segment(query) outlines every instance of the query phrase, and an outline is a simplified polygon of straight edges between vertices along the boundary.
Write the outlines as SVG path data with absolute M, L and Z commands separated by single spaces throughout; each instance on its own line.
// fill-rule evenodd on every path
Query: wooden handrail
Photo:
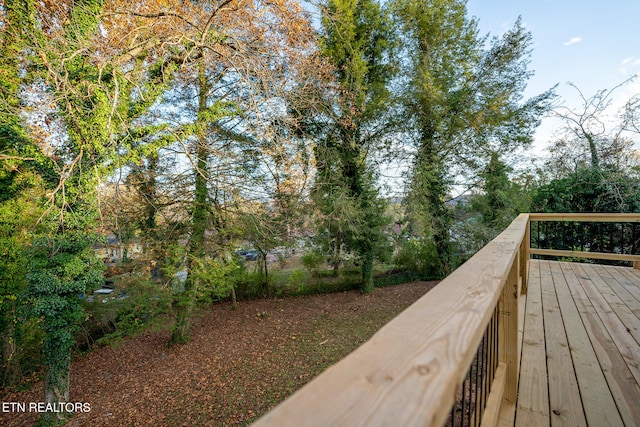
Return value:
M 583 222 L 640 222 L 640 214 L 634 213 L 529 213 L 528 215 L 530 221 L 560 221 Z
M 502 233 L 420 299 L 378 331 L 370 340 L 310 382 L 255 423 L 256 427 L 271 426 L 441 426 L 446 420 L 455 401 L 456 391 L 461 385 L 492 315 L 498 309 L 498 366 L 482 416 L 482 426 L 510 421 L 501 418 L 501 407 L 513 406 L 516 401 L 520 346 L 518 339 L 519 303 L 521 294 L 525 293 L 529 256 L 544 251 L 556 254 L 564 251 L 530 249 L 530 221 L 640 222 L 640 214 L 547 214 L 534 213 L 521 215 Z M 640 258 L 635 264 L 640 267 Z
M 493 313 L 498 306 L 500 374 L 490 388 L 503 394 L 503 399 L 515 402 L 519 361 L 518 340 L 518 300 L 526 266 L 524 237 L 528 228 L 528 215 L 522 214 L 502 233 L 420 299 L 383 327 L 367 342 L 314 379 L 256 422 L 256 426 L 442 426 L 455 402 L 455 393 L 462 383 Z M 485 420 L 497 420 L 495 397 L 490 395 Z

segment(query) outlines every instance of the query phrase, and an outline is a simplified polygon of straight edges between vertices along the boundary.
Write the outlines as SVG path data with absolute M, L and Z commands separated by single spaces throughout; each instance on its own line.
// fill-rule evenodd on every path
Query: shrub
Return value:
M 305 253 L 301 258 L 301 261 L 304 267 L 309 271 L 310 271 L 313 277 L 318 277 L 318 270 L 324 261 L 324 255 L 319 249 L 315 249 Z
M 199 284 L 196 297 L 197 302 L 201 304 L 210 304 L 230 297 L 232 289 L 242 277 L 244 268 L 243 264 L 238 259 L 232 258 L 228 261 L 217 258 L 213 259 L 200 260 L 194 259 L 192 269 L 192 273 Z
M 109 344 L 124 337 L 136 334 L 151 324 L 163 314 L 168 313 L 171 299 L 171 293 L 169 289 L 143 279 L 133 276 L 121 280 L 111 296 L 94 298 L 90 301 L 86 301 L 85 305 L 86 319 L 77 338 L 77 344 L 80 349 L 88 349 L 93 343 L 102 344 Z
M 440 278 L 444 275 L 443 266 L 439 258 L 435 242 L 432 238 L 418 239 L 414 238 L 403 242 L 398 252 L 393 261 L 397 269 L 412 271 L 422 274 L 425 278 L 430 279 Z

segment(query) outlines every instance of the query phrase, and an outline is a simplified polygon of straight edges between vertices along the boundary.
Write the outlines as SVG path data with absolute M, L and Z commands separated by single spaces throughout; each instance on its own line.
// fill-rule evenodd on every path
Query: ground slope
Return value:
M 90 412 L 74 415 L 68 426 L 227 426 L 248 424 L 332 364 L 360 345 L 385 323 L 433 287 L 434 282 L 417 282 L 407 284 L 377 289 L 370 295 L 348 292 L 282 299 L 259 300 L 240 303 L 238 310 L 232 311 L 229 304 L 220 304 L 201 310 L 193 321 L 191 341 L 185 345 L 168 348 L 169 329 L 148 332 L 127 340 L 119 346 L 100 348 L 77 358 L 72 363 L 70 401 L 90 404 Z M 35 424 L 37 413 L 0 413 L 0 426 L 29 426 Z M 42 401 L 42 384 L 36 383 L 29 391 L 4 395 L 1 401 L 28 403 Z

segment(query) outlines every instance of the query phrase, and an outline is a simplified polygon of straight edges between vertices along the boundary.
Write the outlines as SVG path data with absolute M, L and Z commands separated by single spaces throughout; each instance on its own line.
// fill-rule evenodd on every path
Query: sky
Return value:
M 529 81 L 525 96 L 531 97 L 559 84 L 556 92 L 560 97 L 559 101 L 571 109 L 580 104 L 578 92 L 566 83 L 573 82 L 587 98 L 600 90 L 613 88 L 635 74 L 640 74 L 640 1 L 636 0 L 469 0 L 467 4 L 468 14 L 477 18 L 481 34 L 500 35 L 513 26 L 518 17 L 522 17 L 523 24 L 532 34 L 532 52 L 530 68 L 535 74 Z M 559 123 L 552 119 L 544 119 L 536 134 L 533 151 L 543 152 Z M 640 94 L 640 77 L 633 82 L 615 91 L 612 107 L 620 106 L 634 94 Z

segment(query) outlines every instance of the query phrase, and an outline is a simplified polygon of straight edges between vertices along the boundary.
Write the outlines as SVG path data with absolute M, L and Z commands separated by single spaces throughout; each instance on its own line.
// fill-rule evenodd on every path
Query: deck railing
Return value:
M 640 222 L 640 215 L 623 215 L 522 214 L 502 233 L 420 299 L 383 327 L 367 342 L 317 377 L 256 422 L 253 426 L 442 426 L 448 424 L 493 426 L 501 422 L 512 424 L 508 409 L 516 404 L 521 337 L 518 332 L 523 320 L 523 299 L 519 297 L 526 293 L 527 265 L 530 254 L 569 256 L 578 256 L 579 251 L 530 248 L 530 221 L 559 221 Z M 621 254 L 603 256 L 634 261 L 637 267 L 640 256 Z
M 555 214 L 536 213 L 529 215 L 531 223 L 531 255 L 577 258 L 588 258 L 601 260 L 634 262 L 637 269 L 640 258 L 640 214 L 602 214 L 598 213 L 572 214 L 567 213 Z

